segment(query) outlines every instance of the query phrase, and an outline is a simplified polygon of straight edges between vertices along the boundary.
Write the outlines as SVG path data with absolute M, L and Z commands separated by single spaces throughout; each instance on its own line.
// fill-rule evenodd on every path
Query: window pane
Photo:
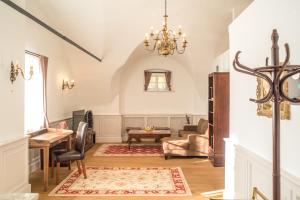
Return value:
M 30 68 L 32 65 L 34 73 L 31 80 L 25 81 L 25 117 L 24 126 L 25 132 L 28 132 L 38 130 L 42 127 L 43 127 L 44 118 L 43 109 L 43 87 L 42 89 L 43 83 L 42 76 L 40 66 L 39 58 L 31 55 L 25 54 L 25 74 L 26 78 L 28 76 L 30 71 Z
M 169 91 L 167 86 L 165 74 L 164 72 L 152 72 L 150 82 L 148 87 L 148 91 Z
M 166 83 L 158 83 L 158 89 L 163 90 L 161 89 L 166 89 Z

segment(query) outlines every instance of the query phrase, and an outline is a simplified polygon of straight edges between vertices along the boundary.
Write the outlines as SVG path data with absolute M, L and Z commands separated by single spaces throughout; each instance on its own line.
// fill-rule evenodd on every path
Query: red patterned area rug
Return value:
M 162 156 L 163 152 L 161 144 L 132 144 L 129 150 L 128 145 L 129 144 L 103 144 L 102 146 L 98 148 L 94 154 L 94 156 Z
M 49 194 L 49 196 L 190 196 L 191 192 L 180 167 L 164 168 L 159 167 L 139 168 L 134 168 L 130 167 L 126 168 L 112 167 L 87 167 L 87 179 L 84 179 L 82 174 L 77 171 L 74 171 L 54 189 Z

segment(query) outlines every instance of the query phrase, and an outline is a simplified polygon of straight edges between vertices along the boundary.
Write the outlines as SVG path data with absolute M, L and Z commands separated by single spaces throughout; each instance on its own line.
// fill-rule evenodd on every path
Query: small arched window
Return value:
M 145 70 L 144 73 L 145 82 L 144 86 L 144 90 L 146 91 L 157 92 L 166 91 L 170 91 L 172 90 L 171 85 L 171 79 L 172 75 L 171 71 L 165 70 Z

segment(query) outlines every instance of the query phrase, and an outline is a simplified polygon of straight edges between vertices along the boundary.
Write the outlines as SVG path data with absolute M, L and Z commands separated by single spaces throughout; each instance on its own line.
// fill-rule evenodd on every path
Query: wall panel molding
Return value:
M 31 186 L 28 181 L 29 181 L 28 155 L 28 137 L 21 137 L 3 144 L 0 143 L 0 180 L 6 180 L 0 182 L 0 193 L 22 193 L 31 191 Z
M 226 149 L 225 188 L 225 197 L 228 198 L 243 199 L 251 198 L 252 188 L 257 186 L 265 195 L 271 199 L 272 193 L 272 165 L 271 161 L 269 161 L 249 150 L 241 145 L 235 144 L 229 140 L 225 140 L 226 142 Z M 286 200 L 300 200 L 300 178 L 293 175 L 281 168 L 281 199 Z

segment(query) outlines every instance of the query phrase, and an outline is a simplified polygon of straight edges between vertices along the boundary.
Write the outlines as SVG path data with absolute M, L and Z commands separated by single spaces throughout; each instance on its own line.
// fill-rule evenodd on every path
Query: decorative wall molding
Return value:
M 126 127 L 144 127 L 148 125 L 158 126 L 163 127 L 170 127 L 173 134 L 177 134 L 178 130 L 182 129 L 186 122 L 185 114 L 129 114 L 120 115 L 116 114 L 96 115 L 94 113 L 94 130 L 96 133 L 96 143 L 118 143 L 127 140 L 126 130 L 125 132 Z M 36 170 L 40 168 L 40 159 L 39 150 L 31 150 L 29 153 L 30 160 L 29 164 L 30 174 Z M 191 118 L 190 120 L 192 124 L 197 124 L 200 118 L 208 119 L 206 115 L 200 115 L 188 114 Z M 59 120 L 50 123 L 50 127 L 55 127 L 60 121 L 66 120 L 70 128 L 72 123 L 72 118 L 66 118 L 68 119 Z
M 244 147 L 240 145 L 232 143 L 229 138 L 226 142 L 226 156 L 225 179 L 225 198 L 244 199 L 249 199 L 251 196 L 253 186 L 254 187 L 258 187 L 260 191 L 264 193 L 269 199 L 272 195 L 272 162 L 261 157 Z M 281 199 L 288 200 L 300 200 L 300 178 L 293 175 L 286 171 L 281 168 Z
M 5 143 L 0 143 L 0 181 L 0 193 L 22 193 L 31 192 L 31 186 L 28 181 L 29 180 L 28 157 L 28 137 L 21 137 L 9 141 Z
M 122 141 L 121 137 L 122 117 L 121 115 L 94 115 L 94 130 L 96 133 L 96 141 L 97 143 L 114 142 L 120 142 Z
M 185 124 L 186 124 L 186 114 L 134 114 L 125 114 L 123 115 L 122 116 L 122 137 L 123 141 L 127 141 L 126 127 L 144 127 L 149 126 L 164 127 L 168 127 L 172 130 L 172 134 L 177 134 L 178 130 L 182 129 Z M 200 118 L 204 118 L 207 119 L 207 115 L 197 115 L 187 114 L 189 117 L 190 115 L 190 120 L 191 124 L 197 124 Z

